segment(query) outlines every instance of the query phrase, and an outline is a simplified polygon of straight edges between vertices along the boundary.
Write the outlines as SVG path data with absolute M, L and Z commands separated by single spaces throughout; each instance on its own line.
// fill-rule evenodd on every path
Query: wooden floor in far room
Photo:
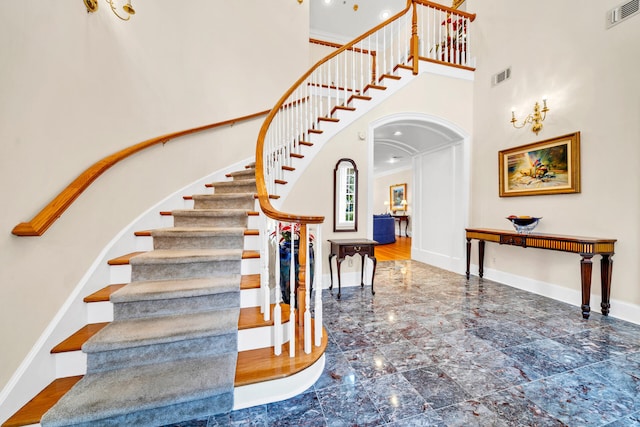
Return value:
M 397 242 L 383 245 L 379 245 L 375 247 L 375 256 L 378 261 L 401 260 L 407 260 L 411 259 L 411 237 L 400 236 L 396 236 L 396 241 Z

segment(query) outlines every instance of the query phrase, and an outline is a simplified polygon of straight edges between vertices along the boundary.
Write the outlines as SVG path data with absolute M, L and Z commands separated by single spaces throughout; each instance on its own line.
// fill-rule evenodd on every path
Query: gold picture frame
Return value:
M 391 211 L 406 211 L 406 204 L 401 204 L 404 199 L 406 202 L 406 192 L 407 186 L 406 182 L 401 184 L 390 185 L 390 201 Z
M 500 151 L 498 156 L 499 166 L 499 196 L 503 197 L 571 193 L 580 193 L 580 132 L 575 132 L 570 134 Z

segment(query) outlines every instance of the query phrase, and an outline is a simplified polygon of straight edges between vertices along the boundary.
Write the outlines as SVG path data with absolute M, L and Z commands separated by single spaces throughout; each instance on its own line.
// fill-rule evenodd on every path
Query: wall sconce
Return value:
M 114 14 L 120 19 L 125 21 L 129 20 L 131 16 L 135 14 L 135 10 L 133 8 L 131 4 L 131 0 L 128 0 L 126 4 L 122 8 L 126 14 L 126 16 L 122 16 L 118 13 L 116 5 L 114 5 L 114 0 L 106 0 L 110 6 Z M 83 0 L 88 12 L 92 13 L 98 11 L 98 0 Z
M 547 104 L 546 99 L 543 99 L 543 108 L 541 109 L 538 102 L 535 103 L 534 108 L 534 112 L 526 117 L 523 121 L 521 125 L 516 125 L 517 120 L 515 116 L 515 112 L 512 108 L 512 115 L 511 122 L 514 128 L 523 128 L 526 124 L 531 123 L 532 127 L 531 129 L 536 135 L 542 130 L 543 126 L 542 122 L 545 120 L 547 111 L 549 111 Z

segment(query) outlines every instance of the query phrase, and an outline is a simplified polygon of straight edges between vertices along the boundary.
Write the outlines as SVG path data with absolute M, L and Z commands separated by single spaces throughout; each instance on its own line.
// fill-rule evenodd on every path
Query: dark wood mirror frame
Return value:
M 342 158 L 336 164 L 334 171 L 334 195 L 333 218 L 334 232 L 352 232 L 357 231 L 358 213 L 358 170 L 354 161 L 348 158 Z M 346 200 L 348 195 L 346 194 L 347 188 L 339 188 L 344 174 L 348 173 L 352 169 L 353 177 L 353 183 L 352 208 L 349 212 L 354 220 L 346 221 L 347 212 L 341 212 L 340 209 L 344 209 L 343 198 Z M 347 179 L 345 174 L 343 179 Z

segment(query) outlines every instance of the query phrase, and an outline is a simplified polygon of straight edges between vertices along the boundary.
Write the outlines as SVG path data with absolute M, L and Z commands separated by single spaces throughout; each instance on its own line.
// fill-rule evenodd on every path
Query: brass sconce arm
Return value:
M 546 99 L 543 99 L 543 106 L 541 109 L 538 102 L 535 103 L 533 113 L 524 118 L 521 124 L 517 126 L 517 120 L 515 116 L 515 112 L 512 108 L 512 116 L 510 121 L 514 128 L 521 128 L 528 124 L 533 124 L 531 129 L 536 135 L 542 130 L 543 126 L 542 122 L 546 119 L 546 114 L 549 110 Z
M 117 7 L 114 3 L 114 0 L 106 0 L 114 14 L 121 20 L 127 21 L 136 13 L 131 4 L 131 0 L 128 0 L 126 4 L 122 8 L 127 15 L 123 16 L 118 13 Z M 98 11 L 98 0 L 83 0 L 84 3 L 87 9 L 87 12 L 92 13 Z

